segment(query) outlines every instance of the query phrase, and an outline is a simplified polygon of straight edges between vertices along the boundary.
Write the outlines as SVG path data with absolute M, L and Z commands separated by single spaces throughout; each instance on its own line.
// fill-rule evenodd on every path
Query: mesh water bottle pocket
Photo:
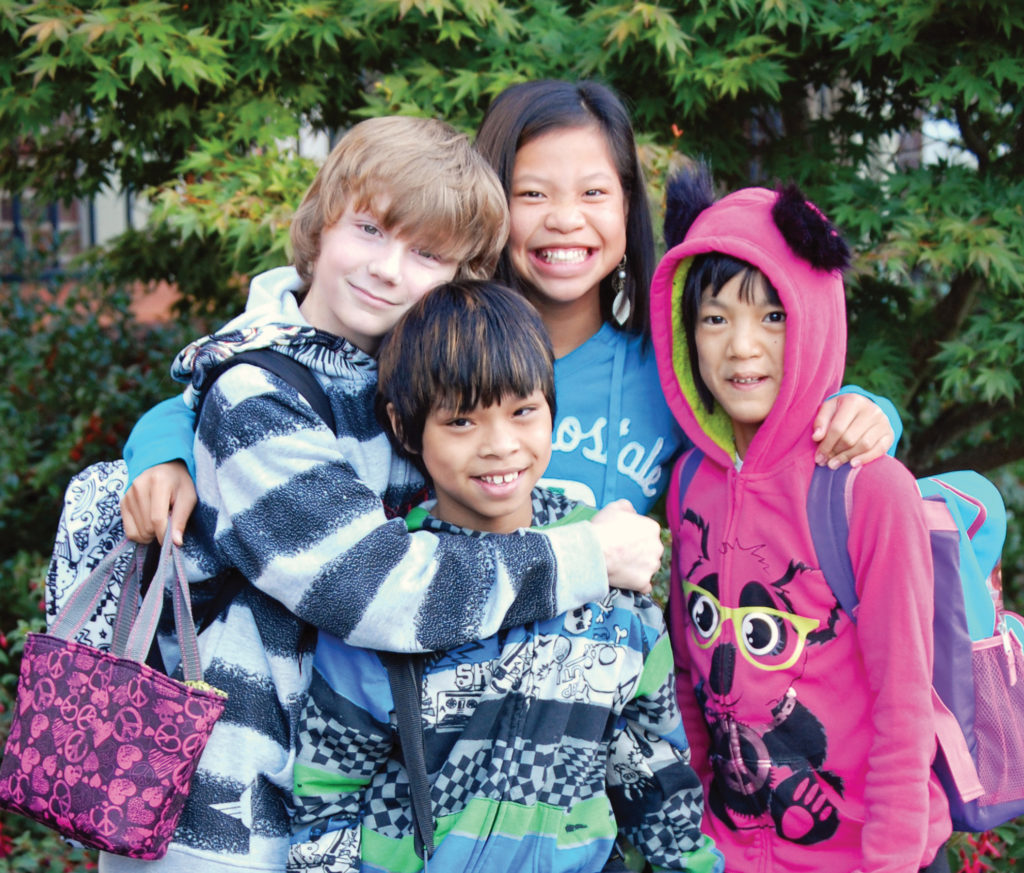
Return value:
M 1018 800 L 1024 797 L 1024 654 L 1014 639 L 1006 652 L 1001 635 L 974 643 L 973 666 L 975 689 L 975 729 L 978 753 L 978 774 L 986 793 L 979 801 L 979 805 L 986 806 Z

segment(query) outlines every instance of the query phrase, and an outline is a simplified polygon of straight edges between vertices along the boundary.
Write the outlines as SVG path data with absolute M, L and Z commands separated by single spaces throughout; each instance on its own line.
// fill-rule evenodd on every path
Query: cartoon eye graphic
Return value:
M 723 622 L 731 623 L 735 637 L 741 643 L 739 650 L 745 660 L 758 669 L 770 671 L 787 669 L 797 662 L 804 648 L 808 634 L 819 626 L 819 620 L 763 606 L 726 607 L 722 605 L 712 593 L 690 582 L 684 582 L 682 587 L 689 600 L 690 628 L 697 646 L 707 649 L 714 645 L 723 630 Z
M 720 624 L 720 613 L 717 601 L 712 597 L 697 589 L 691 596 L 689 604 L 689 609 L 694 631 L 702 640 L 709 641 L 716 637 Z
M 784 623 L 777 617 L 767 613 L 759 612 L 751 612 L 744 616 L 742 622 L 742 636 L 745 647 L 753 656 L 760 657 L 776 654 L 784 649 L 786 644 L 786 633 Z

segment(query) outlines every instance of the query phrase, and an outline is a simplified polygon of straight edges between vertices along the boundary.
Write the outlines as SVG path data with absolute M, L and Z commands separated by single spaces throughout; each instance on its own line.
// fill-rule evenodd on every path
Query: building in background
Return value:
M 29 190 L 15 195 L 0 191 L 0 281 L 13 281 L 19 278 L 19 268 L 26 250 L 39 259 L 38 265 L 44 272 L 66 266 L 73 257 L 92 247 L 104 244 L 127 230 L 143 227 L 151 210 L 148 201 L 134 192 L 106 188 L 92 198 L 75 199 L 69 203 L 40 202 Z M 304 131 L 292 142 L 297 154 L 322 160 L 329 153 L 333 140 L 327 134 Z

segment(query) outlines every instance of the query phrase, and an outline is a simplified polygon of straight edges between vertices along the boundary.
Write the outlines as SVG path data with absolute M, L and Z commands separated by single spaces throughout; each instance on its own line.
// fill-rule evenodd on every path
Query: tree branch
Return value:
M 929 465 L 919 468 L 912 468 L 915 476 L 925 476 L 934 475 L 945 471 L 969 469 L 984 473 L 1005 465 L 1024 459 L 1024 443 L 1018 441 L 1012 442 L 998 441 L 972 447 L 940 462 L 934 461 Z
M 984 175 L 987 171 L 989 163 L 989 148 L 983 137 L 979 134 L 972 124 L 969 117 L 965 106 L 958 104 L 955 108 L 955 115 L 965 146 L 974 154 L 978 161 L 978 169 L 980 174 Z
M 952 469 L 950 460 L 936 461 L 939 452 L 980 425 L 1013 411 L 1013 404 L 1008 401 L 1002 401 L 993 404 L 981 403 L 949 407 L 930 425 L 917 433 L 903 461 L 918 476 L 936 468 Z M 1003 445 L 1005 441 L 994 441 L 985 447 L 978 446 L 959 454 L 955 457 L 973 455 L 986 458 L 991 453 L 994 457 L 1000 453 L 990 448 Z M 1012 450 L 1024 455 L 1024 441 Z M 985 469 L 1008 461 L 988 463 Z
M 928 317 L 928 322 L 936 327 L 934 332 L 927 333 L 911 344 L 911 356 L 915 364 L 916 377 L 908 393 L 910 408 L 917 408 L 918 396 L 932 379 L 929 363 L 938 350 L 940 343 L 958 335 L 965 319 L 974 307 L 979 296 L 986 286 L 981 276 L 966 272 L 958 275 L 951 282 L 949 292 L 937 302 Z

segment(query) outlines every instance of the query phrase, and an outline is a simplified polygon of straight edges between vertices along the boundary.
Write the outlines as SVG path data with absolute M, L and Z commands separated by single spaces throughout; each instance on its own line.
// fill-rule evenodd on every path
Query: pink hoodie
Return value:
M 931 691 L 933 598 L 928 538 L 913 477 L 899 462 L 885 456 L 856 472 L 848 543 L 860 597 L 857 625 L 841 610 L 817 566 L 807 519 L 806 498 L 814 465 L 813 419 L 822 401 L 840 386 L 846 350 L 845 297 L 840 274 L 819 271 L 792 252 L 770 214 L 778 194 L 764 189 L 746 189 L 725 197 L 699 214 L 682 243 L 667 252 L 654 277 L 651 302 L 654 346 L 667 402 L 688 436 L 706 454 L 680 506 L 676 474 L 667 497 L 673 544 L 670 623 L 677 670 L 677 690 L 695 766 L 707 791 L 704 828 L 724 854 L 729 872 L 915 873 L 930 862 L 951 831 L 946 800 L 930 766 L 935 753 Z M 696 398 L 680 311 L 683 280 L 694 256 L 710 250 L 732 255 L 758 267 L 776 288 L 787 313 L 783 379 L 774 407 L 754 438 L 738 471 L 734 462 L 731 425 L 718 408 L 709 416 Z M 684 594 L 683 581 L 702 590 Z

